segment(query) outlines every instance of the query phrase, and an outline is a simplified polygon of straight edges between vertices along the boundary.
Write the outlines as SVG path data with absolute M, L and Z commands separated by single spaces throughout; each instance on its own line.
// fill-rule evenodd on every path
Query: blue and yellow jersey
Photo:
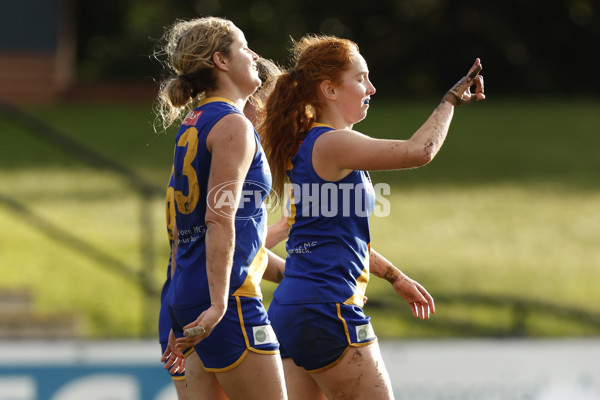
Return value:
M 276 290 L 274 296 L 280 304 L 290 304 L 332 302 L 362 306 L 365 292 L 369 277 L 369 253 L 370 239 L 368 218 L 374 208 L 375 200 L 374 190 L 367 172 L 355 170 L 341 180 L 334 182 L 326 181 L 319 177 L 313 168 L 312 159 L 313 146 L 317 138 L 324 133 L 331 131 L 332 127 L 316 123 L 309 131 L 292 160 L 292 166 L 287 172 L 292 188 L 289 221 L 290 231 L 286 246 L 287 254 L 284 279 Z
M 173 233 L 174 223 L 176 215 L 175 206 L 174 183 L 174 170 L 172 169 L 166 193 L 165 209 L 166 223 L 167 233 L 170 245 L 172 245 L 173 237 Z
M 219 204 L 228 204 L 231 194 L 226 183 L 207 192 L 211 161 L 211 155 L 206 146 L 207 137 L 213 126 L 224 116 L 234 113 L 241 113 L 232 102 L 223 98 L 207 98 L 202 101 L 199 106 L 187 115 L 177 133 L 174 157 L 173 188 L 178 238 L 176 260 L 177 269 L 172 279 L 168 301 L 170 305 L 178 307 L 203 303 L 210 301 L 206 270 L 205 223 L 208 196 L 213 196 L 217 213 Z M 258 137 L 255 131 L 256 152 L 244 182 L 241 199 L 235 218 L 235 247 L 230 284 L 230 295 L 246 297 L 262 297 L 259 284 L 267 264 L 267 254 L 263 245 L 266 232 L 266 211 L 264 200 L 270 191 L 272 181 L 269 167 Z
M 173 230 L 176 216 L 175 205 L 173 170 L 172 169 L 167 188 L 166 195 L 165 204 L 166 212 L 165 214 L 166 218 L 166 222 L 167 234 L 169 242 L 169 248 L 172 249 L 173 239 Z M 161 301 L 164 300 L 170 284 L 171 278 L 171 258 L 172 254 L 170 253 L 169 255 L 167 273 L 167 277 L 161 293 Z
M 169 254 L 168 264 L 166 274 L 166 279 L 163 285 L 160 296 L 161 302 L 161 307 L 159 315 L 159 342 L 164 343 L 167 341 L 171 327 L 166 306 L 166 297 L 170 286 L 171 278 L 171 254 Z M 173 238 L 173 230 L 175 215 L 173 180 L 173 173 L 171 173 L 166 193 L 166 225 L 169 242 L 169 246 L 171 249 Z

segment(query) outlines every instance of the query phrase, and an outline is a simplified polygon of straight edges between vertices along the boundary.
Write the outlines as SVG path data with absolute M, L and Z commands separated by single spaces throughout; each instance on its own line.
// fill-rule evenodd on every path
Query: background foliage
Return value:
M 591 0 L 561 0 L 553 1 L 531 0 L 492 1 L 412 0 L 380 0 L 367 2 L 360 0 L 282 0 L 196 0 L 178 1 L 109 0 L 100 2 L 77 2 L 79 76 L 83 80 L 96 80 L 108 77 L 125 79 L 160 78 L 160 66 L 148 56 L 162 34 L 163 27 L 170 25 L 177 17 L 185 19 L 209 15 L 223 16 L 230 19 L 243 30 L 253 50 L 284 65 L 291 38 L 297 39 L 306 33 L 328 33 L 350 38 L 358 43 L 370 67 L 373 81 L 380 88 L 378 96 L 391 97 L 437 96 L 454 83 L 468 68 L 476 56 L 482 59 L 490 94 L 531 95 L 594 95 L 600 90 L 599 61 L 595 50 L 600 37 L 600 10 L 598 2 Z

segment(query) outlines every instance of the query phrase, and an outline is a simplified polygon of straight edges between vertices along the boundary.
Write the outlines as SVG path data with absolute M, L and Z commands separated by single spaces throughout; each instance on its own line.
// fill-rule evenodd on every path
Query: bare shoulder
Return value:
M 233 149 L 232 147 L 247 147 L 254 143 L 254 130 L 252 125 L 246 117 L 240 114 L 234 113 L 225 116 L 216 123 L 211 130 L 207 138 L 207 146 L 211 153 L 214 146 L 226 146 Z
M 320 148 L 324 151 L 330 150 L 335 151 L 341 147 L 352 146 L 359 146 L 364 145 L 365 142 L 373 139 L 370 137 L 355 130 L 349 129 L 339 129 L 327 132 L 321 135 L 315 142 L 315 147 Z

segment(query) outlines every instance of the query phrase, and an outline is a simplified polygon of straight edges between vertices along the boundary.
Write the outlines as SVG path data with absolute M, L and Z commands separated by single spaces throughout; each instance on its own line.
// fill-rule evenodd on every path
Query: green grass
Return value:
M 543 183 L 574 186 L 596 190 L 600 168 L 600 153 L 598 133 L 600 126 L 599 100 L 573 100 L 567 103 L 549 100 L 489 100 L 469 106 L 457 108 L 446 143 L 434 161 L 424 168 L 396 173 L 385 173 L 385 178 L 405 183 L 428 184 L 434 183 L 471 184 L 494 184 L 503 182 L 534 183 Z M 373 136 L 395 138 L 408 138 L 432 111 L 423 105 L 385 104 L 380 107 L 375 103 L 369 117 L 356 127 Z
M 600 192 L 598 185 L 600 172 L 598 100 L 575 100 L 570 102 L 489 100 L 481 104 L 457 109 L 447 142 L 432 164 L 417 170 L 373 173 L 373 181 L 391 183 L 389 218 L 372 217 L 372 245 L 437 297 L 459 299 L 462 295 L 479 294 L 502 298 L 516 297 L 600 312 L 600 295 L 596 289 L 600 278 Z M 168 254 L 162 197 L 151 198 L 151 232 L 140 227 L 140 197 L 117 175 L 88 168 L 70 155 L 58 152 L 8 121 L 0 119 L 3 142 L 0 148 L 0 195 L 22 203 L 35 216 L 30 221 L 0 201 L 0 287 L 31 288 L 39 313 L 74 312 L 82 316 L 88 337 L 134 337 L 155 335 L 155 312 L 145 316 L 144 310 L 158 310 L 157 299 L 145 300 L 137 284 L 113 269 L 71 247 L 55 232 L 41 231 L 35 221 L 44 221 L 119 261 L 119 266 L 139 270 L 146 266 L 140 252 L 142 241 L 150 240 L 154 245 L 151 279 L 158 288 L 164 278 Z M 164 187 L 170 171 L 173 133 L 158 135 L 152 131 L 151 105 L 65 105 L 32 109 L 31 113 L 110 158 L 136 170 L 155 185 Z M 408 305 L 395 295 L 389 284 L 372 276 L 367 292 L 369 300 L 366 307 L 380 336 L 424 337 L 497 334 L 507 330 L 515 319 L 509 307 L 490 307 L 467 301 L 438 301 L 436 317 L 429 321 L 412 321 Z M 435 102 L 414 104 L 373 102 L 369 117 L 355 128 L 373 136 L 408 138 L 431 111 Z M 534 336 L 586 335 L 598 333 L 598 329 L 545 312 L 529 313 L 523 333 Z M 265 301 L 269 302 L 274 284 L 264 284 Z M 283 255 L 282 244 L 275 249 Z
M 0 241 L 2 248 L 0 255 L 0 267 L 3 287 L 19 287 L 33 290 L 36 307 L 43 313 L 62 312 L 75 312 L 82 315 L 86 333 L 96 337 L 138 336 L 143 334 L 145 302 L 138 284 L 132 279 L 123 277 L 116 268 L 90 258 L 77 247 L 70 246 L 61 236 L 61 232 L 91 245 L 99 251 L 112 257 L 133 270 L 141 270 L 143 266 L 140 252 L 141 240 L 148 238 L 156 245 L 156 256 L 165 268 L 168 251 L 163 224 L 163 200 L 152 200 L 152 222 L 155 237 L 148 237 L 148 232 L 140 232 L 139 219 L 139 198 L 113 177 L 87 169 L 73 170 L 52 168 L 0 172 L 0 180 L 4 183 L 2 193 L 6 195 L 5 188 L 10 188 L 13 199 L 23 202 L 33 216 L 32 221 L 23 219 L 22 215 L 0 205 Z M 164 277 L 165 269 L 157 266 L 152 271 L 154 285 L 159 286 Z M 40 229 L 40 222 L 44 222 L 43 227 L 49 225 L 59 231 Z
M 531 299 L 569 307 L 599 311 L 600 294 L 595 287 L 600 280 L 600 250 L 597 245 L 600 237 L 600 193 L 565 191 L 543 185 L 496 184 L 458 187 L 438 185 L 432 188 L 414 188 L 405 193 L 397 186 L 392 189 L 398 192 L 392 196 L 391 217 L 381 219 L 373 218 L 373 247 L 387 250 L 396 264 L 427 287 L 433 295 L 438 294 L 484 294 L 490 296 Z M 392 294 L 387 283 L 373 279 L 367 292 Z M 558 332 L 538 323 L 526 332 L 535 335 L 554 335 Z M 467 318 L 476 304 L 467 300 L 462 307 L 463 318 Z M 444 315 L 448 308 L 454 309 L 458 307 L 444 303 L 438 305 L 438 313 Z M 566 325 L 562 332 L 574 333 Z

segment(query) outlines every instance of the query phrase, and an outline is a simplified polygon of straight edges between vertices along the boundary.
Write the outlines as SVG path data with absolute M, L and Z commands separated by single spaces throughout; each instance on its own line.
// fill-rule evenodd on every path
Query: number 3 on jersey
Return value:
M 194 127 L 189 127 L 181 136 L 177 144 L 178 147 L 185 148 L 185 154 L 183 164 L 183 175 L 188 179 L 188 194 L 184 195 L 182 190 L 175 190 L 175 202 L 176 200 L 178 210 L 183 214 L 189 214 L 193 212 L 199 200 L 199 187 L 197 175 L 192 163 L 196 157 L 198 140 L 198 130 Z

